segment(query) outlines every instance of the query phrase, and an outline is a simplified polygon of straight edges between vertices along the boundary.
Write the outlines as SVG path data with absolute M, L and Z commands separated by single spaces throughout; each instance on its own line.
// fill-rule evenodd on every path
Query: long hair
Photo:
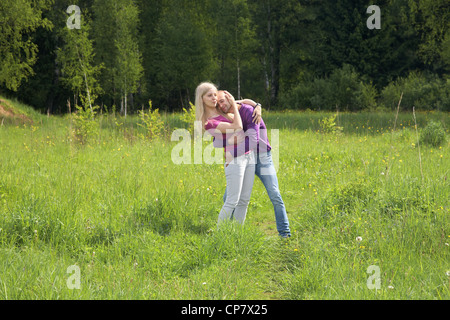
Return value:
M 203 125 L 203 127 L 206 122 L 206 117 L 204 109 L 203 97 L 206 93 L 212 89 L 218 90 L 217 89 L 217 87 L 213 84 L 209 82 L 202 82 L 196 89 L 195 108 L 196 106 L 196 121 L 201 121 Z

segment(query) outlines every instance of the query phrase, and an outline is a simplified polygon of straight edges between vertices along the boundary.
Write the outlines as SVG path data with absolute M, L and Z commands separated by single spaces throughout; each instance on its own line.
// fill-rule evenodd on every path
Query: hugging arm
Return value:
M 254 109 L 252 116 L 254 124 L 255 123 L 259 125 L 261 123 L 261 119 L 262 109 L 261 104 L 257 103 L 254 101 L 250 99 L 242 99 L 244 100 L 239 100 L 236 102 L 246 104 L 251 106 L 255 108 Z

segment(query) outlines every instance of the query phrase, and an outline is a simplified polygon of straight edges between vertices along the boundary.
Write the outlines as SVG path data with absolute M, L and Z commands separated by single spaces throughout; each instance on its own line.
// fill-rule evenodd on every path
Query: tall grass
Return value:
M 421 179 L 416 138 L 409 114 L 399 114 L 398 131 L 392 132 L 393 115 L 367 114 L 339 114 L 337 120 L 344 130 L 342 135 L 320 134 L 318 120 L 330 114 L 300 113 L 269 113 L 264 117 L 269 129 L 280 129 L 278 180 L 291 224 L 292 236 L 287 242 L 277 238 L 272 205 L 260 181 L 256 179 L 245 227 L 230 223 L 218 229 L 216 224 L 226 184 L 222 165 L 173 165 L 170 152 L 177 142 L 170 142 L 171 130 L 184 126 L 178 115 L 162 115 L 167 128 L 160 138 L 150 141 L 139 138 L 138 118 L 132 116 L 125 119 L 110 115 L 99 116 L 99 135 L 83 147 L 71 140 L 69 117 L 41 117 L 32 124 L 7 124 L 0 128 L 0 299 L 446 299 L 450 298 L 448 270 L 450 234 L 449 201 L 449 144 L 436 148 L 421 146 L 424 180 Z M 371 264 L 380 268 L 381 288 L 373 291 L 367 287 L 368 269 Z M 80 268 L 81 289 L 69 289 L 67 268 L 73 264 Z M 419 129 L 430 119 L 440 120 L 443 114 L 418 114 Z

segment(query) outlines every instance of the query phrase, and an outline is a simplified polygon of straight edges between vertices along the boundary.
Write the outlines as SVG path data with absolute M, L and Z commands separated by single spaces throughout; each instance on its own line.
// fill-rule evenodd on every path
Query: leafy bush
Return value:
M 381 93 L 380 99 L 380 103 L 384 106 L 390 109 L 396 109 L 402 92 L 403 92 L 403 96 L 401 104 L 401 108 L 405 110 L 411 110 L 413 106 L 418 110 L 428 110 L 437 109 L 443 111 L 450 111 L 450 81 L 445 82 L 434 75 L 427 75 L 417 72 L 412 72 L 405 78 L 400 78 L 386 86 Z
M 88 107 L 84 108 L 76 105 L 78 111 L 73 114 L 73 121 L 74 127 L 72 133 L 74 137 L 75 141 L 79 142 L 81 144 L 86 144 L 90 139 L 98 134 L 99 127 L 98 123 L 95 119 L 96 110 L 100 107 L 96 106 L 92 108 L 92 109 Z
M 181 117 L 181 119 L 187 126 L 187 128 L 191 134 L 192 135 L 194 131 L 194 122 L 196 121 L 195 110 L 195 106 L 190 102 L 189 101 L 190 107 L 188 111 L 186 108 L 183 108 L 183 113 Z
M 159 113 L 159 109 L 152 110 L 152 102 L 153 101 L 149 100 L 149 109 L 147 113 L 143 110 L 139 110 L 139 117 L 142 122 L 137 124 L 146 129 L 146 136 L 150 139 L 156 138 L 160 136 L 164 127 L 164 123 Z
M 446 141 L 446 138 L 445 131 L 441 123 L 439 122 L 430 121 L 421 133 L 420 138 L 420 142 L 426 144 L 430 145 L 434 147 L 437 147 L 442 144 Z
M 338 127 L 335 121 L 337 116 L 336 114 L 329 117 L 325 118 L 324 118 L 321 120 L 319 120 L 319 124 L 321 128 L 321 131 L 325 133 L 339 134 L 342 133 L 343 128 L 339 126 Z
M 311 81 L 305 81 L 300 83 L 289 92 L 281 96 L 280 101 L 287 107 L 296 109 L 333 110 L 337 108 L 342 110 L 357 111 L 367 108 L 375 108 L 377 92 L 372 83 L 364 83 L 351 65 L 345 65 L 340 69 L 335 70 L 328 78 L 316 78 Z

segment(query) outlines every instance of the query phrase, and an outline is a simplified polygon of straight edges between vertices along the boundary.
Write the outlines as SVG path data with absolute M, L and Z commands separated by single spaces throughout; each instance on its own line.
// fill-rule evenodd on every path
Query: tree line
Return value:
M 240 97 L 249 97 L 272 109 L 347 110 L 351 111 L 395 108 L 403 92 L 402 108 L 450 111 L 450 2 L 446 0 L 380 0 L 375 3 L 381 9 L 377 18 L 367 10 L 373 1 L 357 0 L 109 0 L 2 0 L 0 4 L 0 93 L 16 97 L 42 111 L 53 114 L 73 111 L 76 104 L 92 109 L 95 105 L 106 111 L 114 110 L 125 115 L 142 109 L 151 100 L 156 107 L 168 111 L 178 111 L 189 107 L 189 101 L 193 101 L 195 88 L 201 81 L 210 81 Z M 367 19 L 378 19 L 380 28 L 369 28 Z

